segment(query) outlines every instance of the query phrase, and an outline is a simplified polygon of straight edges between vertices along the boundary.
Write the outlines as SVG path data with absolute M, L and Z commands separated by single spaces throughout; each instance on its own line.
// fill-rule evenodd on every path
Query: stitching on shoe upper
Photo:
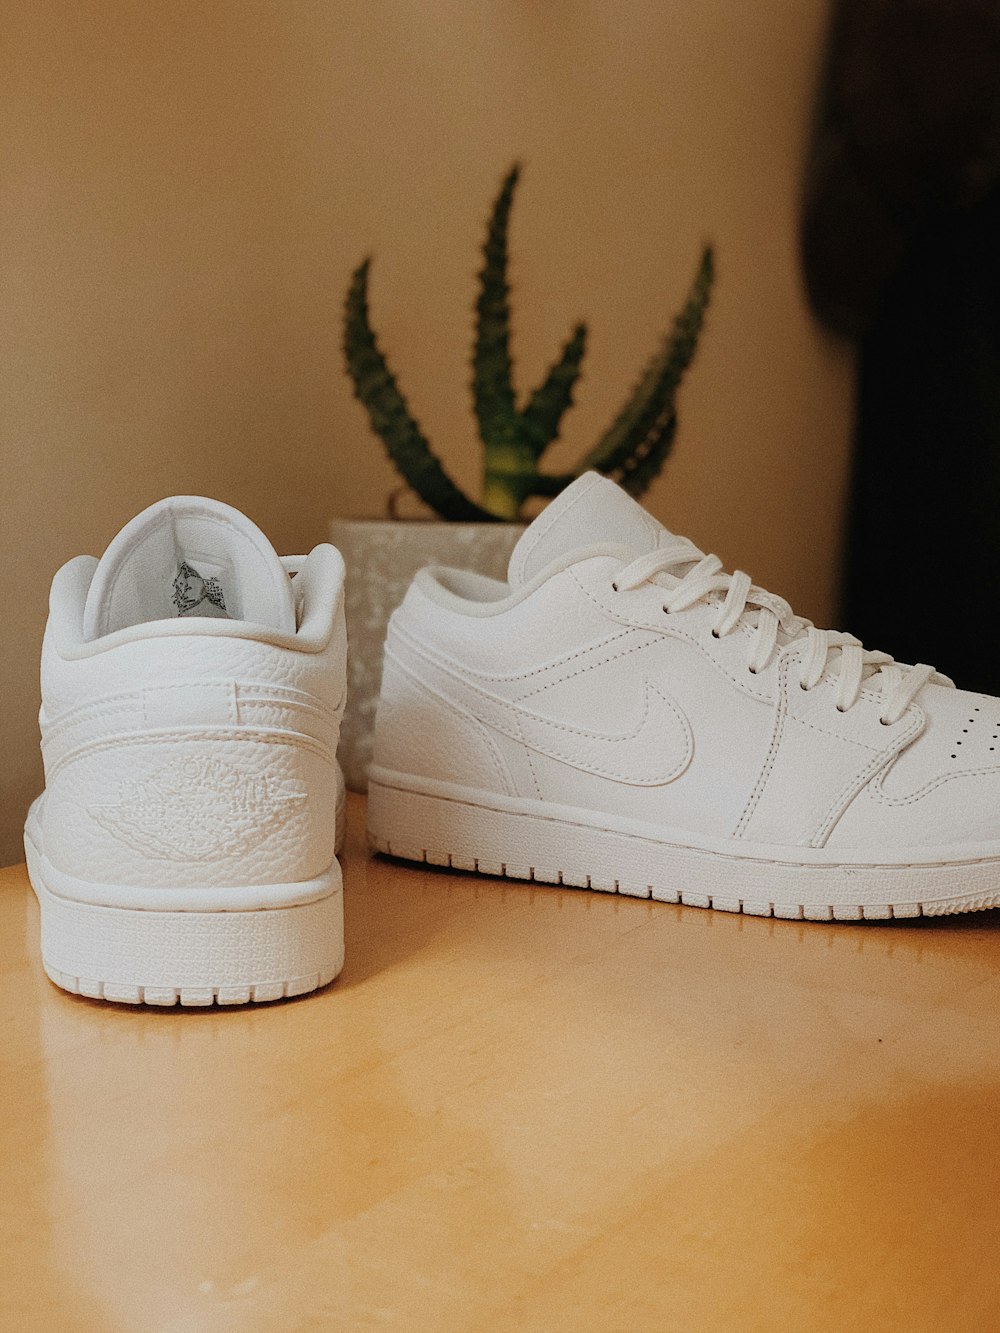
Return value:
M 521 743 L 525 745 L 525 754 L 535 793 L 537 799 L 542 799 L 542 793 L 541 788 L 532 754 L 531 748 L 522 741 Z
M 912 804 L 921 799 L 938 787 L 957 778 L 993 778 L 1000 777 L 1000 765 L 988 767 L 957 769 L 941 774 L 929 780 L 913 792 L 901 797 L 890 796 L 884 792 L 883 781 L 892 765 L 887 765 L 885 773 L 879 774 L 876 780 L 869 789 L 873 798 L 883 804 L 891 806 L 901 806 Z
M 784 722 L 787 711 L 787 696 L 785 686 L 787 678 L 788 658 L 783 656 L 778 663 L 777 701 L 774 727 L 764 763 L 733 833 L 734 837 L 738 838 L 743 836 L 773 770 L 784 731 Z
M 847 736 L 817 725 L 793 714 L 789 711 L 788 717 L 789 721 L 809 729 L 819 734 L 868 750 L 882 752 L 881 748 L 856 738 Z
M 512 795 L 516 793 L 516 785 L 507 765 L 500 752 L 495 739 L 485 725 L 473 719 L 476 729 L 480 735 L 493 764 L 498 782 L 505 794 Z
M 332 708 L 311 693 L 288 686 L 248 683 L 236 681 L 237 702 L 252 706 L 276 704 L 314 713 L 328 721 L 335 721 L 343 705 L 343 696 Z M 45 731 L 49 734 L 56 730 L 69 729 L 82 723 L 105 717 L 119 716 L 123 711 L 141 712 L 143 690 L 102 697 L 98 703 L 81 705 L 45 719 Z M 183 690 L 195 685 L 228 683 L 231 677 L 195 682 L 169 682 L 149 686 L 159 690 L 176 689 Z
M 417 655 L 457 680 L 471 692 L 488 702 L 513 710 L 510 716 L 488 724 L 493 729 L 510 736 L 528 748 L 532 748 L 572 767 L 580 768 L 578 757 L 555 749 L 542 749 L 524 738 L 517 712 L 517 703 L 491 694 L 434 659 L 433 655 L 423 652 L 417 643 L 411 642 L 409 646 Z M 542 725 L 589 740 L 626 740 L 641 731 L 648 718 L 650 694 L 655 693 L 673 714 L 687 737 L 685 752 L 674 766 L 658 777 L 654 785 L 667 784 L 683 772 L 690 761 L 692 746 L 690 727 L 686 718 L 674 702 L 647 681 L 642 716 L 634 732 L 622 737 L 600 737 L 581 728 L 539 715 L 536 720 Z M 427 691 L 442 699 L 447 698 L 420 677 L 387 646 L 386 654 L 403 673 L 422 684 Z M 623 773 L 593 763 L 584 770 L 594 775 L 627 782 L 636 782 L 635 774 Z M 469 717 L 476 718 L 470 711 L 447 699 L 451 706 Z
M 506 673 L 495 673 L 460 664 L 433 645 L 420 638 L 407 627 L 396 624 L 393 628 L 393 635 L 412 648 L 422 656 L 453 675 L 465 678 L 465 673 L 475 681 L 494 683 L 515 683 L 560 668 L 565 664 L 602 650 L 612 643 L 643 631 L 635 627 L 605 640 L 597 639 L 565 657 L 552 658 L 541 666 L 524 672 Z M 490 691 L 482 689 L 488 696 Z
M 827 814 L 817 827 L 810 840 L 811 846 L 823 846 L 833 828 L 850 803 L 871 781 L 881 768 L 888 767 L 892 757 L 899 754 L 912 739 L 920 733 L 925 721 L 925 714 L 919 705 L 912 705 L 913 715 L 907 728 L 894 736 L 885 750 L 876 754 L 867 766 L 851 780 L 845 783 L 829 808 Z
M 563 519 L 581 499 L 592 490 L 598 479 L 595 476 L 587 486 L 580 486 L 570 503 L 559 508 L 552 507 L 545 512 L 541 522 L 537 520 L 528 530 L 522 539 L 524 543 L 516 561 L 518 573 L 523 574 L 527 564 L 542 538 L 548 533 L 557 518 Z
M 480 734 L 492 760 L 500 784 L 507 796 L 516 796 L 516 786 L 508 766 L 488 728 L 460 705 L 440 694 L 409 670 L 406 665 L 387 649 L 387 655 L 392 661 L 396 669 L 400 671 L 415 688 L 423 692 L 460 716 Z
M 718 668 L 723 676 L 738 690 L 766 703 L 774 703 L 769 695 L 763 693 L 752 687 L 739 684 L 724 666 L 706 651 L 707 647 L 701 637 L 689 634 L 674 623 L 669 625 L 665 623 L 661 626 L 657 626 L 655 632 L 668 636 L 686 640 L 703 651 Z M 634 626 L 634 622 L 614 611 L 595 597 L 580 580 L 573 568 L 566 571 L 573 579 L 579 589 L 588 600 L 604 614 L 619 623 Z M 864 683 L 858 693 L 858 699 L 864 698 L 870 701 L 881 702 L 881 691 Z M 755 632 L 750 626 L 741 626 L 739 633 L 750 638 Z
M 676 623 L 669 624 L 664 617 L 664 624 L 656 627 L 642 626 L 663 637 L 671 637 L 688 642 L 701 651 L 705 656 L 717 669 L 721 677 L 736 691 L 742 695 L 747 695 L 767 704 L 775 703 L 770 695 L 762 690 L 737 682 L 733 676 L 716 658 L 706 651 L 706 647 L 701 638 L 678 627 Z M 574 570 L 570 568 L 568 572 L 583 595 L 604 614 L 618 623 L 637 628 L 634 622 L 614 612 L 597 599 L 593 595 L 580 580 Z
M 126 748 L 131 746 L 179 742 L 232 741 L 260 744 L 278 744 L 304 749 L 331 763 L 335 761 L 335 756 L 329 748 L 314 738 L 301 733 L 274 729 L 228 728 L 201 728 L 191 727 L 182 729 L 150 730 L 91 740 L 66 753 L 53 763 L 46 777 L 46 788 L 50 788 L 54 779 L 64 768 L 91 753 Z
M 556 657 L 539 666 L 517 672 L 490 672 L 476 668 L 475 673 L 481 680 L 512 682 L 529 679 L 551 670 L 556 666 L 564 665 L 633 635 L 643 627 L 631 626 L 605 639 L 598 639 L 563 657 Z M 421 640 L 408 628 L 397 623 L 393 627 L 393 633 L 398 635 L 424 650 L 428 656 L 432 656 L 446 665 L 451 660 L 437 649 Z
M 438 665 L 454 678 L 458 680 L 474 693 L 488 701 L 512 708 L 516 706 L 518 700 L 509 700 L 493 695 L 470 680 L 463 678 L 456 670 L 449 671 L 443 664 L 435 663 L 429 654 L 423 654 L 416 643 L 410 645 L 419 654 L 433 664 Z M 547 725 L 562 731 L 583 737 L 596 739 L 596 734 L 578 726 L 541 715 L 536 716 Z M 683 714 L 673 702 L 659 691 L 656 691 L 679 717 L 683 720 Z M 393 653 L 393 661 L 405 671 L 406 665 Z M 648 714 L 648 700 L 642 718 L 643 722 Z M 642 721 L 636 729 L 641 731 Z
M 142 691 L 133 691 L 126 694 L 104 697 L 96 704 L 87 704 L 66 710 L 60 714 L 46 718 L 45 729 L 50 732 L 57 729 L 68 729 L 81 723 L 105 717 L 117 716 L 126 711 L 141 711 Z
M 657 642 L 657 638 L 649 638 L 642 642 L 623 649 L 617 653 L 604 656 L 589 664 L 536 687 L 523 694 L 517 695 L 517 700 L 521 701 L 534 697 L 555 685 L 559 685 L 588 673 L 598 668 L 652 646 Z M 623 636 L 615 636 L 616 640 Z M 640 634 L 645 631 L 637 630 Z M 554 665 L 563 665 L 559 662 Z

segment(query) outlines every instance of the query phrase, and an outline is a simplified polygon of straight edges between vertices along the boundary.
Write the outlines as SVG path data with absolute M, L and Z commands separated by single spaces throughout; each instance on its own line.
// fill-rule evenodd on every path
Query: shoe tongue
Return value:
M 125 526 L 113 540 L 98 564 L 85 603 L 83 633 L 88 641 L 132 625 L 177 617 L 222 618 L 249 621 L 288 633 L 295 633 L 296 623 L 292 582 L 264 534 L 239 511 L 218 501 L 197 497 L 172 497 L 150 506 Z
M 508 580 L 511 586 L 521 586 L 553 563 L 578 550 L 600 544 L 620 546 L 637 555 L 645 554 L 660 545 L 671 535 L 617 484 L 594 472 L 588 472 L 576 480 L 556 497 L 527 529 L 513 549 L 508 570 Z

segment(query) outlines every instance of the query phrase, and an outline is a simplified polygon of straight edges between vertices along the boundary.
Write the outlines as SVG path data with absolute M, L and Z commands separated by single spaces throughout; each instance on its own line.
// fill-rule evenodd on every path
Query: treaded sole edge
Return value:
M 904 866 L 803 865 L 725 855 L 540 815 L 502 810 L 484 803 L 423 793 L 369 779 L 369 845 L 374 851 L 405 860 L 492 876 L 597 891 L 722 911 L 795 920 L 872 921 L 963 913 L 1000 907 L 1000 860 Z
M 40 904 L 42 966 L 53 982 L 70 993 L 130 1005 L 198 1007 L 260 1003 L 306 994 L 332 982 L 344 963 L 343 896 L 337 863 L 336 889 L 322 899 L 289 907 L 226 912 L 148 911 L 81 903 L 52 894 L 45 885 L 41 858 L 30 839 L 25 840 L 29 877 Z

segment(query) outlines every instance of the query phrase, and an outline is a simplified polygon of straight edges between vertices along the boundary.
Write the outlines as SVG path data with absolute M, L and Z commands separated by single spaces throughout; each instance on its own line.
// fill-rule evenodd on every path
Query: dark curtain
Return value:
M 860 361 L 852 487 L 844 579 L 843 626 L 903 661 L 929 661 L 967 687 L 1000 694 L 1000 4 L 974 0 L 843 0 L 835 6 L 824 92 L 809 175 L 803 221 L 803 251 L 808 290 L 815 309 L 828 324 L 858 341 Z

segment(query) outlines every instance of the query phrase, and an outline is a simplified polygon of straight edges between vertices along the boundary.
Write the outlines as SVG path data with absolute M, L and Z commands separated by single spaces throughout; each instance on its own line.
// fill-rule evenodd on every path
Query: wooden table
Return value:
M 64 995 L 43 977 L 37 955 L 37 909 L 20 866 L 0 873 L 0 1132 L 0 1327 L 7 1333 L 395 1330 L 416 1333 L 690 1330 L 990 1330 L 1000 1323 L 1000 921 L 996 913 L 910 923 L 818 925 L 745 918 L 572 890 L 497 881 L 365 859 L 362 800 L 354 798 L 345 870 L 349 960 L 341 980 L 317 996 L 240 1010 L 134 1010 Z

